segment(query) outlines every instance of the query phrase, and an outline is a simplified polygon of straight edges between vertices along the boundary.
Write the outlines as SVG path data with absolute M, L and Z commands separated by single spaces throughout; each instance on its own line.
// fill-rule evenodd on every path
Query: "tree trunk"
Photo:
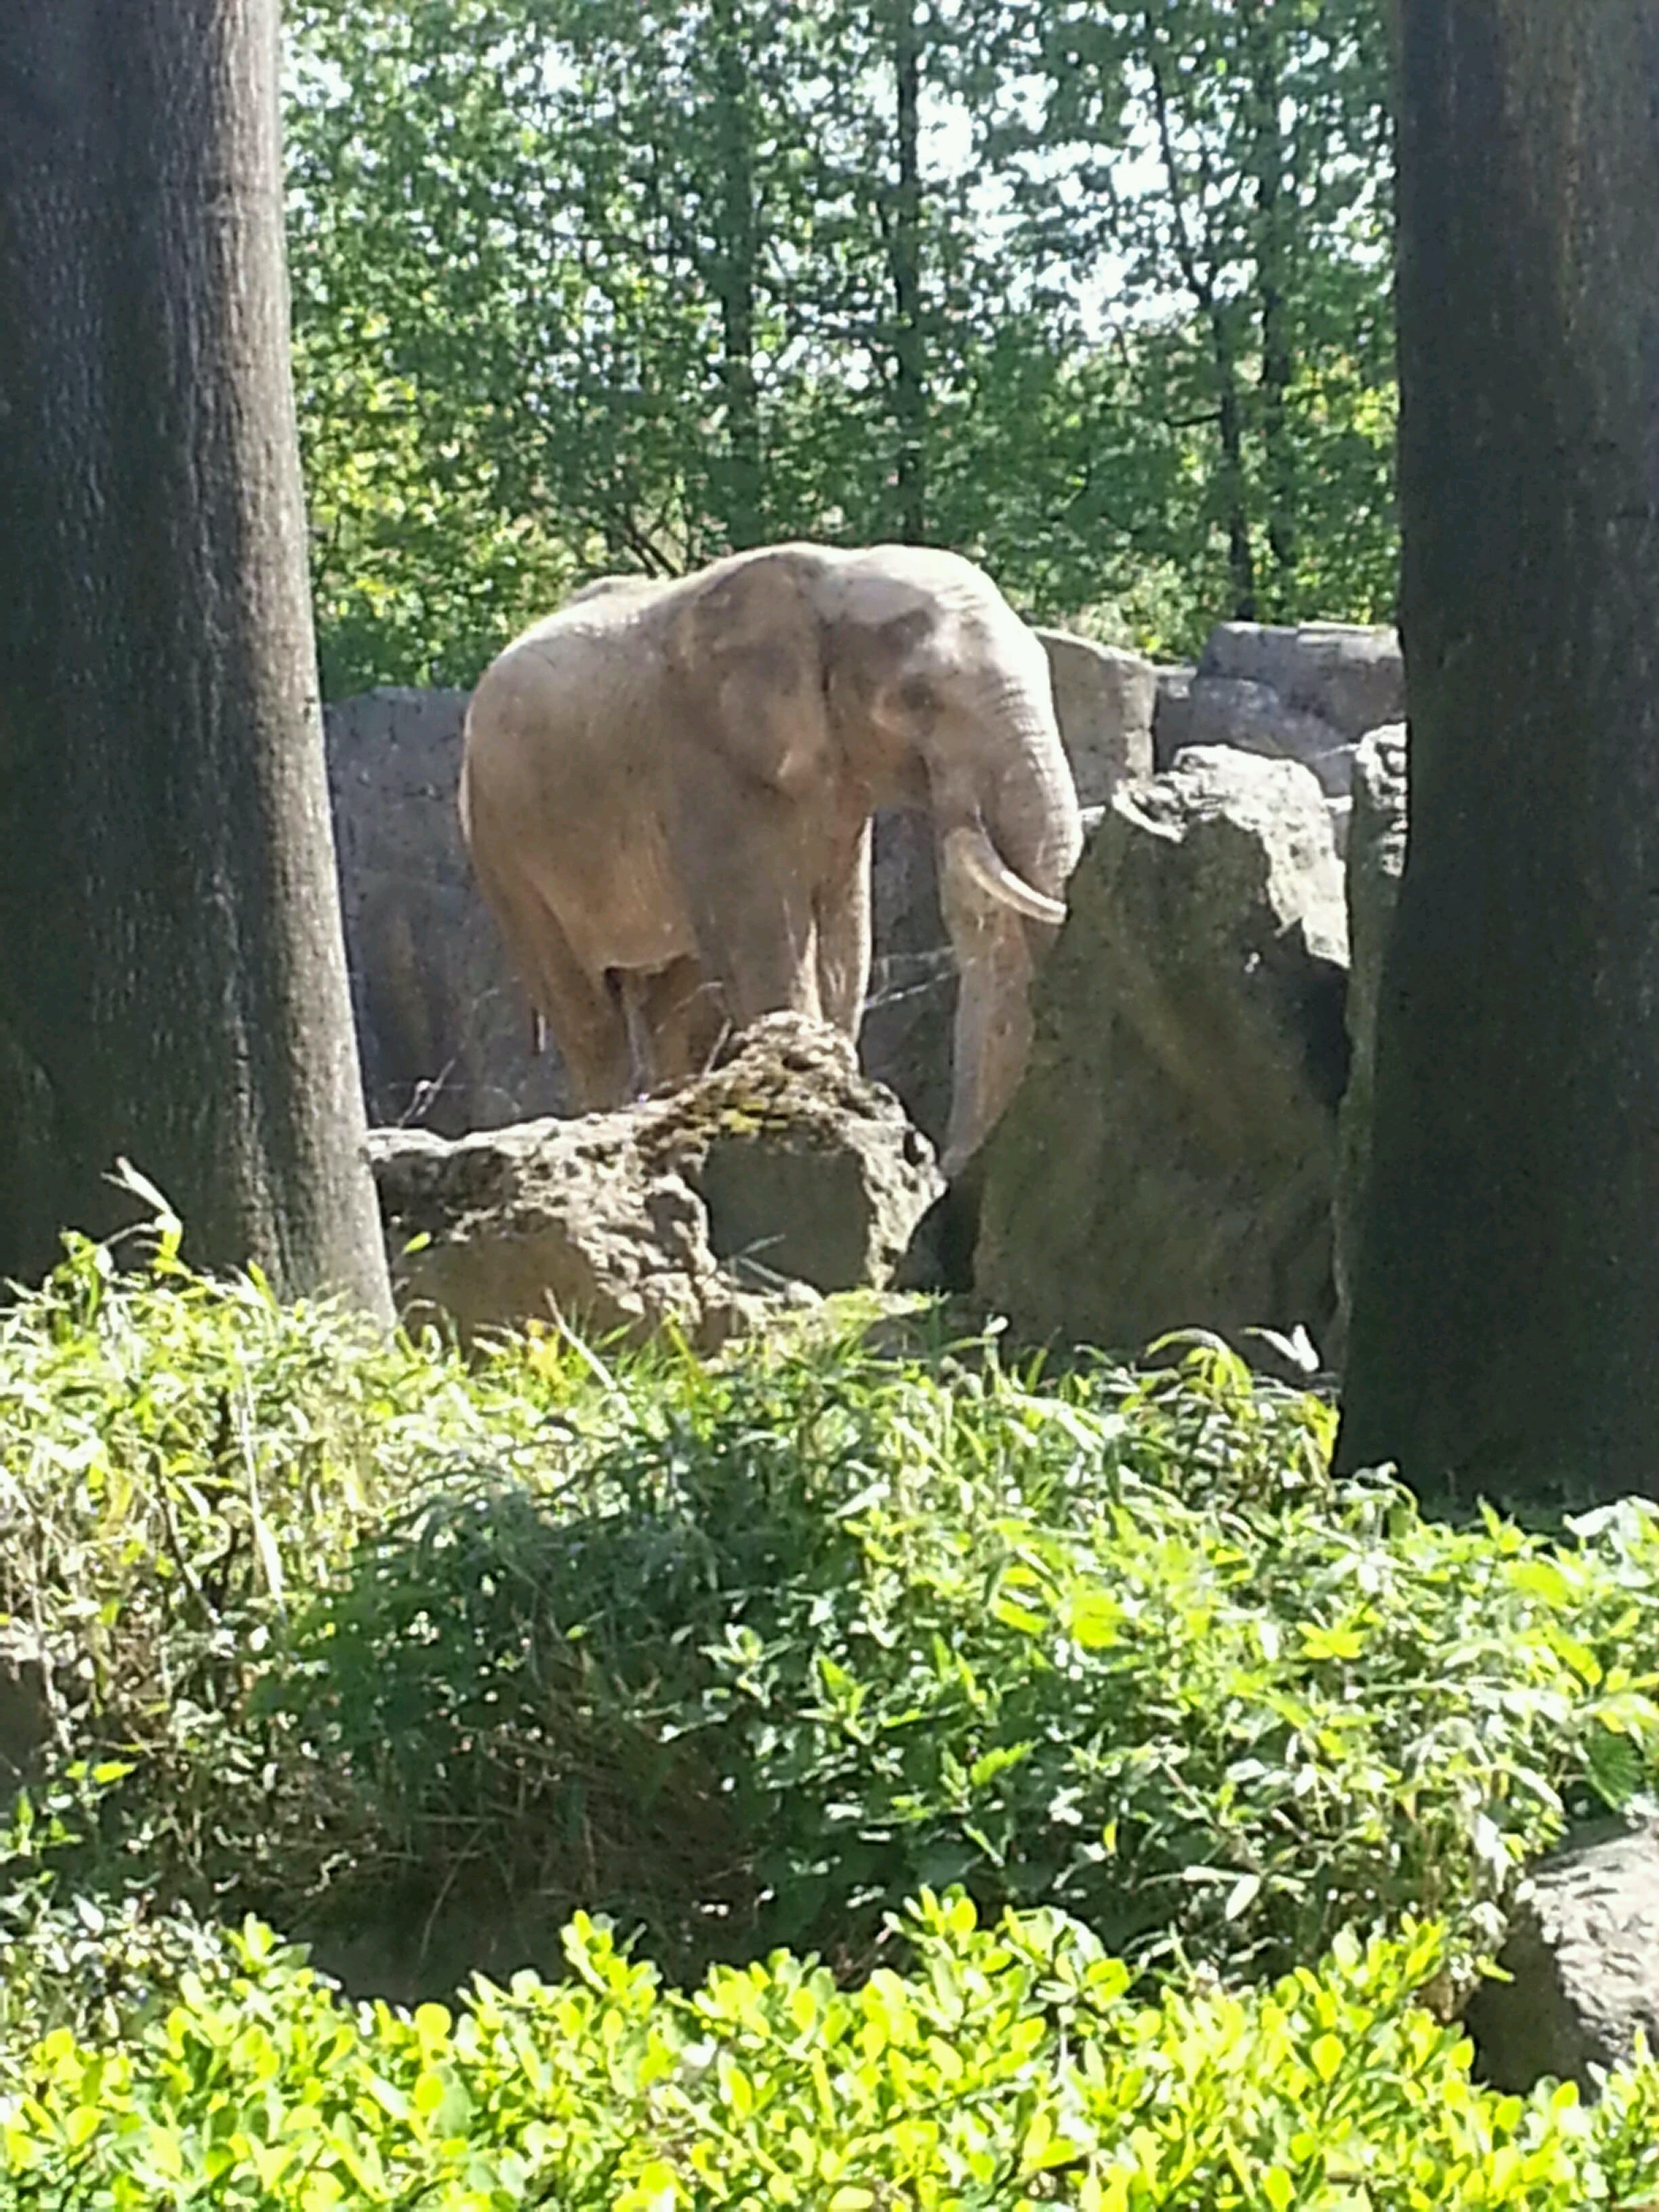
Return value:
M 927 536 L 926 438 L 928 403 L 922 291 L 921 191 L 920 149 L 921 36 L 914 0 L 896 0 L 893 15 L 893 57 L 895 70 L 897 180 L 888 235 L 894 307 L 894 408 L 897 437 L 896 506 L 898 536 L 906 542 L 923 543 Z
M 1297 611 L 1297 542 L 1296 475 L 1289 416 L 1289 398 L 1297 369 L 1290 313 L 1290 223 L 1295 214 L 1293 191 L 1287 194 L 1287 151 L 1281 117 L 1284 92 L 1279 55 L 1280 28 L 1259 0 L 1253 0 L 1243 14 L 1249 70 L 1249 170 L 1254 182 L 1256 276 L 1261 352 L 1261 387 L 1267 514 L 1267 534 L 1274 567 L 1267 618 L 1293 621 Z
M 1381 1000 L 1373 1167 L 1358 1269 L 1340 1458 L 1348 1467 L 1392 1458 L 1414 1483 L 1526 1495 L 1659 1493 L 1659 15 L 1650 0 L 1401 0 L 1401 258 L 1402 615 L 1413 716 L 1410 849 Z
M 1177 264 L 1207 328 L 1214 374 L 1221 465 L 1218 473 L 1231 585 L 1231 618 L 1255 621 L 1258 605 L 1244 456 L 1244 419 L 1238 356 L 1231 319 L 1236 311 L 1218 289 L 1218 261 L 1208 237 L 1194 235 L 1206 229 L 1203 204 L 1189 212 L 1171 113 L 1179 73 L 1170 65 L 1163 33 L 1150 8 L 1141 17 L 1152 103 L 1170 209 L 1173 243 Z
M 1218 422 L 1222 461 L 1219 476 L 1224 504 L 1231 593 L 1231 618 L 1237 621 L 1256 621 L 1259 609 L 1244 457 L 1243 413 L 1237 357 L 1229 324 L 1230 309 L 1226 302 L 1212 296 L 1206 304 L 1218 394 Z
M 735 0 L 716 0 L 710 17 L 717 98 L 716 132 L 720 179 L 719 245 L 712 276 L 722 321 L 720 375 L 725 398 L 726 453 L 720 492 L 726 536 L 734 550 L 764 542 L 763 448 L 756 365 L 756 300 L 760 237 L 750 74 L 752 58 L 745 42 L 745 27 Z
M 338 1288 L 382 1315 L 390 1310 L 376 1200 L 361 1150 L 363 1115 L 344 965 L 316 685 L 289 355 L 278 139 L 276 0 L 9 0 L 0 52 L 0 1276 L 34 1276 L 55 1260 L 61 1226 L 104 1233 L 132 1212 L 104 1180 L 120 1154 L 162 1187 L 185 1221 L 187 1257 L 217 1269 L 257 1261 L 285 1292 Z

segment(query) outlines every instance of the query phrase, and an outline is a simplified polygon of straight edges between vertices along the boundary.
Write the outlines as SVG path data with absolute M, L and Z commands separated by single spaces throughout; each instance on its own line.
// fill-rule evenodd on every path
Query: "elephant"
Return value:
M 845 550 L 799 541 L 738 552 L 678 579 L 603 578 L 524 632 L 483 672 L 466 714 L 459 800 L 462 830 L 479 887 L 536 1007 L 562 1050 L 579 1109 L 613 1108 L 639 1088 L 678 1083 L 708 1064 L 726 1030 L 783 1010 L 818 1017 L 856 1037 L 870 973 L 872 818 L 883 807 L 924 809 L 933 822 L 942 908 L 961 975 L 944 1170 L 954 1176 L 982 1144 L 1018 1080 L 1030 1041 L 1032 964 L 1064 919 L 1066 885 L 1081 853 L 1082 823 L 1042 646 L 981 569 L 956 553 L 899 544 Z

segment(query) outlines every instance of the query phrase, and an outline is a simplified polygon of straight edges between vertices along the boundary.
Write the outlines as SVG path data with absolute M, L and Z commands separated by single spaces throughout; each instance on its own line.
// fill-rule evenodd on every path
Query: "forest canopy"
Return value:
M 296 363 L 325 694 L 335 697 L 379 682 L 466 684 L 511 631 L 587 576 L 622 568 L 671 574 L 733 548 L 789 536 L 943 542 L 985 562 L 1023 612 L 1171 658 L 1194 651 L 1217 619 L 1392 618 L 1397 574 L 1388 51 L 1382 0 L 1165 0 L 1155 8 L 1066 0 L 312 0 L 289 8 L 287 134 Z

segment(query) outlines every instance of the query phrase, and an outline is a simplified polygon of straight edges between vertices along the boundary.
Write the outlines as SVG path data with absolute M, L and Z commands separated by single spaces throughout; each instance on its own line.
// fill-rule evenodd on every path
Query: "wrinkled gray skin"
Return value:
M 782 1009 L 817 1016 L 855 1036 L 869 977 L 871 816 L 882 806 L 923 808 L 936 828 L 943 909 L 962 973 L 945 1170 L 955 1173 L 987 1136 L 1017 1083 L 1030 1040 L 1032 958 L 1054 932 L 1082 842 L 1079 805 L 1054 712 L 1044 650 L 982 572 L 957 555 L 899 545 L 845 552 L 799 543 L 738 555 L 673 582 L 609 578 L 588 588 L 508 647 L 481 678 L 468 713 L 459 809 L 476 873 L 521 975 L 564 1054 L 579 1103 L 590 1111 L 622 1103 L 634 1086 L 678 1080 L 706 1064 L 725 1029 Z

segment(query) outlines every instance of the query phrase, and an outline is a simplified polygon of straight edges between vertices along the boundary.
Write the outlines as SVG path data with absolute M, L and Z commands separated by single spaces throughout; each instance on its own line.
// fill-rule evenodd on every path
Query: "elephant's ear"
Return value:
M 692 581 L 674 615 L 667 646 L 672 702 L 702 738 L 746 774 L 787 793 L 808 790 L 831 764 L 831 736 L 824 692 L 822 635 L 810 556 L 793 549 L 775 549 L 733 557 Z

